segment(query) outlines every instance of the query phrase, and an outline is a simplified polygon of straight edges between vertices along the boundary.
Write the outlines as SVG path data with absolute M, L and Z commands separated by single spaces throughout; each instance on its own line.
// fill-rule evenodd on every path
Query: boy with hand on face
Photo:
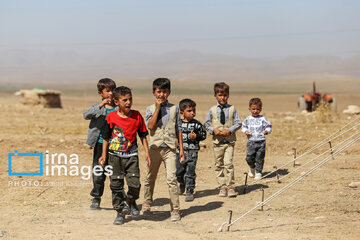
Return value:
M 242 132 L 245 133 L 248 139 L 247 148 L 246 160 L 250 168 L 249 177 L 253 177 L 257 180 L 261 179 L 265 156 L 266 142 L 266 137 L 272 130 L 272 125 L 264 116 L 260 115 L 262 108 L 262 103 L 261 99 L 257 98 L 252 98 L 249 102 L 249 111 L 252 113 L 244 121 L 242 125 Z
M 115 225 L 124 224 L 125 214 L 124 210 L 126 206 L 126 196 L 124 193 L 124 177 L 128 186 L 127 196 L 130 207 L 130 213 L 132 217 L 137 217 L 140 213 L 135 200 L 139 198 L 140 186 L 140 173 L 138 155 L 138 149 L 136 135 L 138 134 L 145 150 L 145 157 L 148 167 L 151 163 L 147 139 L 148 132 L 143 118 L 139 112 L 131 109 L 132 105 L 132 94 L 129 88 L 122 86 L 114 89 L 114 102 L 120 109 L 111 113 L 106 117 L 106 123 L 103 129 L 103 136 L 104 140 L 103 147 L 103 154 L 99 159 L 99 163 L 102 167 L 105 163 L 108 144 L 109 158 L 108 163 L 113 169 L 113 174 L 110 178 L 110 187 L 112 191 L 112 202 L 114 209 L 118 212 L 114 222 Z M 109 144 L 110 137 L 111 139 Z
M 158 78 L 153 81 L 153 94 L 155 98 L 155 103 L 146 108 L 146 121 L 150 134 L 149 142 L 150 148 L 149 150 L 152 162 L 148 167 L 144 187 L 144 202 L 142 205 L 142 211 L 144 215 L 150 214 L 151 204 L 153 201 L 153 194 L 158 171 L 163 161 L 166 169 L 166 179 L 169 190 L 170 199 L 171 221 L 178 221 L 181 219 L 180 212 L 179 197 L 176 176 L 176 152 L 177 144 L 179 147 L 179 161 L 184 162 L 184 154 L 182 137 L 182 133 L 180 127 L 181 123 L 179 111 L 178 107 L 168 102 L 168 98 L 171 92 L 170 89 L 171 87 L 170 80 L 166 78 Z
M 234 106 L 230 105 L 227 103 L 229 96 L 229 87 L 225 82 L 220 82 L 214 84 L 214 95 L 218 104 L 210 108 L 204 124 L 207 130 L 213 137 L 213 145 L 215 160 L 215 171 L 220 191 L 219 192 L 219 197 L 236 197 L 234 175 L 234 167 L 233 162 L 234 148 L 236 140 L 235 132 L 241 127 L 241 120 Z
M 180 113 L 183 118 L 181 121 L 181 129 L 183 141 L 183 146 L 185 154 L 185 161 L 181 163 L 177 157 L 176 167 L 177 169 L 176 173 L 177 179 L 179 183 L 179 194 L 183 194 L 186 189 L 186 194 L 185 201 L 189 202 L 194 200 L 194 194 L 196 174 L 195 172 L 198 156 L 198 151 L 200 150 L 199 141 L 206 140 L 206 131 L 202 124 L 194 118 L 196 115 L 196 103 L 190 99 L 184 99 L 179 102 Z
M 105 170 L 99 172 L 98 167 L 99 169 L 98 158 L 102 155 L 103 143 L 103 139 L 101 131 L 105 123 L 105 117 L 111 112 L 116 110 L 115 105 L 113 99 L 113 91 L 116 87 L 115 82 L 111 79 L 105 78 L 99 80 L 97 85 L 98 93 L 102 99 L 100 103 L 95 103 L 87 110 L 83 114 L 84 119 L 91 120 L 90 122 L 86 144 L 94 148 L 92 168 L 97 170 L 95 175 L 95 171 L 92 171 L 93 183 L 93 188 L 90 194 L 93 197 L 90 209 L 94 210 L 96 209 L 100 209 L 101 198 L 103 194 L 104 190 L 104 183 L 106 179 Z

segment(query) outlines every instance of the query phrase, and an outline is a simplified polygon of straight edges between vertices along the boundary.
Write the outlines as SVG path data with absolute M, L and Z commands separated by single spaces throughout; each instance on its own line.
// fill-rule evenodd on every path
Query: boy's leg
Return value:
M 177 181 L 178 181 L 180 186 L 179 187 L 179 194 L 183 194 L 185 191 L 185 181 L 184 177 L 186 169 L 187 155 L 185 152 L 185 162 L 181 163 L 180 164 L 179 157 L 179 153 L 177 153 L 176 156 L 176 175 Z
M 195 188 L 196 172 L 195 172 L 197 161 L 198 156 L 198 152 L 188 152 L 186 158 L 186 172 L 184 176 L 186 189 L 186 192 L 193 193 Z
M 250 168 L 255 169 L 255 163 L 256 149 L 255 142 L 252 142 L 248 141 L 247 146 L 246 161 L 247 163 Z
M 97 176 L 93 173 L 92 172 L 93 184 L 93 188 L 90 193 L 90 195 L 94 197 L 92 204 L 90 208 L 94 209 L 98 209 L 100 206 L 101 197 L 102 197 L 104 190 L 104 183 L 106 179 L 106 176 L 103 171 L 101 175 Z M 96 143 L 94 149 L 93 157 L 92 170 L 95 166 L 99 166 L 98 161 L 102 154 L 102 143 Z
M 125 204 L 124 199 L 125 201 L 124 190 L 124 172 L 121 166 L 121 158 L 117 156 L 111 155 L 109 155 L 108 163 L 113 169 L 113 174 L 110 178 L 110 187 L 112 191 L 112 200 L 113 208 L 118 212 L 122 212 L 123 207 L 124 209 Z
M 263 141 L 258 143 L 257 144 L 256 155 L 255 159 L 256 165 L 255 163 L 256 167 L 255 168 L 257 173 L 262 173 L 263 168 L 264 164 L 265 155 L 266 143 L 267 142 Z
M 176 171 L 176 151 L 171 149 L 167 147 L 165 149 L 165 147 L 161 149 L 161 154 L 164 160 L 166 171 L 167 184 L 168 184 L 170 199 L 170 206 L 172 212 L 174 209 L 179 210 L 180 208 L 179 200 L 179 196 L 177 188 Z
M 234 153 L 234 144 L 225 144 L 224 162 L 224 167 L 226 170 L 226 179 L 228 183 L 227 186 L 232 186 L 235 184 L 234 173 L 233 157 Z
M 215 172 L 217 180 L 219 187 L 220 188 L 224 186 L 226 186 L 226 181 L 224 173 L 224 163 L 225 145 L 223 144 L 221 145 L 213 145 L 215 161 Z
M 125 168 L 126 180 L 128 187 L 128 191 L 127 195 L 130 207 L 130 212 L 133 217 L 137 217 L 140 213 L 135 200 L 139 199 L 140 186 L 141 188 L 140 179 L 140 173 L 138 156 L 134 156 L 127 159 L 124 163 Z
M 153 195 L 155 183 L 160 165 L 162 160 L 162 157 L 160 153 L 160 148 L 151 148 L 150 147 L 149 152 L 151 159 L 151 163 L 149 167 L 147 167 L 146 180 L 145 178 L 144 187 L 144 202 L 150 204 L 152 203 L 153 199 Z

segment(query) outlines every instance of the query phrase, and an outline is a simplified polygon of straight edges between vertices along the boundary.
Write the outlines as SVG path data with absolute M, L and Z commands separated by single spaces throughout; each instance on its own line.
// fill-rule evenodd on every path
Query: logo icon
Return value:
M 8 153 L 8 175 L 11 176 L 43 176 L 43 153 L 18 153 L 17 149 L 16 151 L 15 149 L 14 153 Z M 13 169 L 14 162 L 18 162 L 15 159 L 19 157 L 21 158 L 25 157 L 26 159 L 25 161 L 32 160 L 39 160 L 39 172 L 21 171 L 23 172 L 14 172 Z M 20 160 L 21 159 L 18 159 L 19 163 L 21 160 L 23 164 L 24 162 L 24 159 Z M 31 157 L 30 159 L 28 158 Z

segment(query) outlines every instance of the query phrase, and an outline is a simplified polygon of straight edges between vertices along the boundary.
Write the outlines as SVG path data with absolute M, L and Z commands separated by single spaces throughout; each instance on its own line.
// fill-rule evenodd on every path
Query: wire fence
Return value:
M 332 147 L 330 143 L 330 148 L 304 164 L 287 175 L 281 178 L 275 179 L 278 181 L 298 171 L 314 161 L 319 158 L 330 152 L 330 155 L 321 160 L 321 161 L 307 171 L 303 173 L 295 179 L 263 201 L 257 204 L 252 208 L 233 221 L 226 222 L 222 223 L 218 230 L 218 231 L 222 231 L 226 225 L 228 229 L 237 222 L 252 212 L 256 209 L 263 206 L 269 202 L 274 199 L 297 183 L 309 175 L 339 154 L 351 146 L 355 143 L 360 140 L 360 130 L 357 131 L 343 140 L 339 143 L 333 146 Z M 274 173 L 280 169 L 294 162 L 294 161 L 307 155 L 324 145 L 329 143 L 351 131 L 356 130 L 360 123 L 356 123 L 360 119 L 360 115 L 354 119 L 332 134 L 298 157 L 288 162 L 283 165 L 278 169 L 263 176 L 259 181 L 270 175 Z M 344 129 L 351 125 L 355 121 L 355 125 L 344 131 Z M 269 180 L 265 182 L 276 181 L 274 180 Z M 256 180 L 253 182 L 257 182 Z

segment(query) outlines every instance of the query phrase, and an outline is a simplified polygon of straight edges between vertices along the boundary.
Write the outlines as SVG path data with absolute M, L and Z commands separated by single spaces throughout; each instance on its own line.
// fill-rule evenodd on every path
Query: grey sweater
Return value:
M 85 120 L 91 120 L 89 126 L 86 144 L 92 147 L 95 147 L 97 141 L 100 134 L 101 130 L 105 123 L 106 113 L 106 108 L 104 107 L 99 107 L 100 103 L 95 103 L 87 110 L 83 113 L 83 116 Z M 116 109 L 118 108 L 117 106 Z

